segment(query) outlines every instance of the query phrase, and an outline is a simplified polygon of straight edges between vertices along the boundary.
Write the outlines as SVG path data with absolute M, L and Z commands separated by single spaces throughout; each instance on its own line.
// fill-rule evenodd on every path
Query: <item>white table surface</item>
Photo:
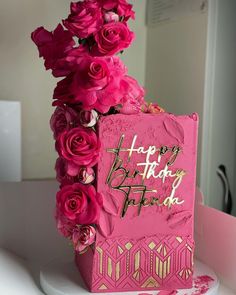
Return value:
M 88 295 L 90 294 L 85 287 L 83 282 L 75 265 L 73 261 L 71 262 L 63 262 L 58 260 L 54 260 L 44 267 L 41 271 L 40 277 L 40 281 L 42 288 L 47 295 Z M 212 278 L 214 281 L 209 283 L 209 290 L 203 294 L 208 295 L 218 295 L 219 283 L 217 276 L 209 267 L 197 261 L 195 263 L 194 278 L 198 278 L 200 276 L 206 275 Z M 200 294 L 200 288 L 191 288 L 193 289 L 178 290 L 178 295 L 183 295 Z M 113 295 L 122 295 L 126 294 L 131 295 L 138 295 L 142 293 L 153 295 L 157 295 L 159 291 L 151 291 L 130 292 L 124 293 L 118 292 Z

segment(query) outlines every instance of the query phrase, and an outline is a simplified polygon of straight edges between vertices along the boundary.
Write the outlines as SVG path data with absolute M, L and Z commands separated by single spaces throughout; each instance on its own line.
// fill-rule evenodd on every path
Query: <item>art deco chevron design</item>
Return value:
M 139 289 L 151 290 L 166 287 L 168 282 L 168 288 L 176 288 L 186 286 L 186 288 L 190 287 L 192 282 L 193 250 L 193 241 L 188 237 L 164 236 L 156 236 L 139 240 L 117 239 L 119 240 L 108 239 L 104 242 L 98 243 L 95 250 L 94 256 L 92 292 L 130 290 L 134 290 L 134 285 Z

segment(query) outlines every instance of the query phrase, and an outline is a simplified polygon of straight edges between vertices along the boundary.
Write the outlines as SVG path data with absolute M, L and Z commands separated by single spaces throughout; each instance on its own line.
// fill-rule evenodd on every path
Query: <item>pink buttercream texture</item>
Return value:
M 192 287 L 192 260 L 194 247 L 193 234 L 193 214 L 195 190 L 198 117 L 195 113 L 189 116 L 176 116 L 162 112 L 161 114 L 140 114 L 127 116 L 120 114 L 103 117 L 99 120 L 98 134 L 101 144 L 97 172 L 97 192 L 103 196 L 103 209 L 99 219 L 100 230 L 97 234 L 94 250 L 89 250 L 83 255 L 76 255 L 76 262 L 85 281 L 92 292 L 139 291 L 157 290 L 161 289 L 174 290 Z M 175 190 L 174 197 L 179 199 L 180 204 L 173 204 L 169 207 L 156 205 L 152 206 L 142 207 L 138 215 L 138 206 L 129 206 L 124 217 L 121 217 L 126 196 L 123 192 L 111 187 L 106 183 L 108 175 L 115 158 L 115 153 L 110 149 L 116 149 L 123 134 L 123 140 L 121 148 L 129 149 L 136 135 L 135 148 L 143 147 L 145 151 L 151 146 L 161 147 L 166 146 L 170 148 L 179 147 L 181 150 L 174 161 L 171 151 L 165 153 L 158 162 L 158 151 L 148 159 L 150 163 L 157 160 L 158 164 L 155 169 L 155 176 L 165 168 L 168 161 L 173 162 L 168 169 L 174 174 L 180 169 L 186 171 L 179 186 Z M 175 178 L 166 176 L 166 179 L 152 177 L 144 180 L 144 185 L 148 188 L 156 191 L 145 195 L 148 200 L 155 196 L 162 203 L 171 195 L 173 184 Z M 127 151 L 122 151 L 120 155 L 119 163 L 131 177 L 137 168 L 141 174 L 143 167 L 136 164 L 145 162 L 146 154 L 133 152 L 129 162 Z M 127 179 L 120 185 L 142 185 L 142 175 L 138 175 L 134 178 Z M 129 197 L 135 199 L 136 205 L 140 200 L 140 193 L 132 191 Z M 114 173 L 113 186 L 120 182 L 121 177 L 115 177 L 120 173 L 119 169 Z M 86 260 L 92 261 L 91 273 L 87 271 Z

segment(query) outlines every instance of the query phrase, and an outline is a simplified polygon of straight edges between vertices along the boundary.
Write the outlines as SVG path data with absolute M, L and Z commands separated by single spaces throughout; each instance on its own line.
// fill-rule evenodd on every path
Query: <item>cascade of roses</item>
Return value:
M 53 104 L 56 108 L 51 118 L 50 123 L 56 142 L 55 146 L 59 156 L 56 162 L 57 179 L 60 183 L 60 189 L 56 197 L 56 213 L 57 227 L 62 234 L 73 242 L 75 250 L 82 253 L 94 243 L 97 229 L 102 231 L 99 216 L 104 209 L 102 197 L 96 190 L 96 177 L 95 173 L 99 155 L 100 143 L 96 133 L 96 126 L 99 116 L 115 113 L 134 114 L 142 111 L 157 113 L 163 110 L 156 105 L 147 105 L 144 100 L 144 90 L 133 77 L 128 76 L 127 69 L 118 56 L 120 52 L 129 47 L 134 39 L 134 33 L 130 31 L 127 23 L 130 18 L 134 19 L 135 15 L 131 5 L 125 0 L 86 0 L 71 3 L 69 16 L 51 32 L 42 27 L 37 28 L 31 35 L 33 42 L 37 45 L 40 57 L 44 59 L 45 68 L 52 71 L 53 76 L 62 79 L 58 82 L 53 95 Z

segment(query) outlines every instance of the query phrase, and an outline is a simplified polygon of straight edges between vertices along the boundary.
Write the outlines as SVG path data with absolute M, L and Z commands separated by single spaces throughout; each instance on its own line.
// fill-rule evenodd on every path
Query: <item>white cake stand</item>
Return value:
M 90 294 L 86 288 L 84 284 L 74 263 L 75 262 L 61 262 L 57 260 L 50 263 L 43 268 L 40 273 L 40 280 L 41 286 L 44 292 L 48 295 L 86 295 Z M 186 290 L 178 290 L 177 295 L 203 294 L 210 295 L 218 295 L 219 282 L 214 272 L 208 267 L 197 261 L 195 262 L 194 279 L 200 276 L 208 276 L 215 280 L 209 283 L 209 290 L 204 293 L 200 293 L 200 288 L 194 288 Z M 147 293 L 151 295 L 157 295 L 159 291 L 153 291 L 149 290 L 151 291 L 147 291 L 120 293 L 113 293 L 116 295 L 137 295 L 141 293 Z

